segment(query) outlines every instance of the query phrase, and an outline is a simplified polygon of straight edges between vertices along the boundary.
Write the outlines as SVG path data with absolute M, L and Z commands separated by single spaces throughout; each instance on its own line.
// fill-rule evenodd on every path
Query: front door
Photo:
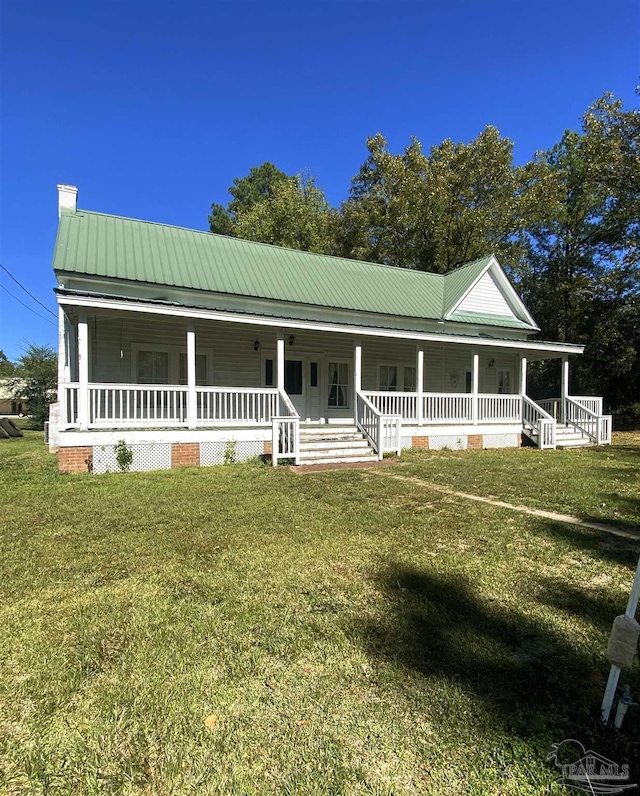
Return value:
M 306 407 L 305 376 L 304 378 L 305 362 L 301 359 L 286 359 L 285 364 L 284 383 L 285 391 L 289 397 L 300 417 L 305 419 L 307 414 Z

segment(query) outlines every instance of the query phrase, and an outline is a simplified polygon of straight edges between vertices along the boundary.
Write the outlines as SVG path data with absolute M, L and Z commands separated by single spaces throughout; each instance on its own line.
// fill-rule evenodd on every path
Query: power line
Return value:
M 7 273 L 10 278 L 26 293 L 35 301 L 55 318 L 57 318 L 56 314 L 52 311 L 38 299 L 17 280 L 8 270 L 5 266 L 0 263 L 0 268 Z
M 0 287 L 4 290 L 13 298 L 24 307 L 43 320 L 50 323 L 55 326 L 56 324 L 52 321 L 47 318 L 34 310 L 19 299 L 10 292 L 5 286 L 0 283 Z

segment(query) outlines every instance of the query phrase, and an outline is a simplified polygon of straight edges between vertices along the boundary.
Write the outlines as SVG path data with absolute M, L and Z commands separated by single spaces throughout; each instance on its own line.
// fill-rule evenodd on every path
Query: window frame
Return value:
M 326 365 L 327 380 L 326 401 L 326 406 L 329 411 L 337 411 L 350 409 L 352 403 L 351 390 L 352 375 L 350 369 L 352 364 L 350 360 L 346 359 L 333 358 L 331 359 L 327 358 Z M 339 381 L 335 385 L 331 381 L 330 374 L 332 365 L 345 365 L 347 369 L 347 381 L 345 385 Z M 335 386 L 337 388 L 341 387 L 346 389 L 346 404 L 342 405 L 338 403 L 331 405 L 330 400 L 331 388 Z M 340 378 L 340 369 L 338 366 L 338 378 Z M 336 396 L 339 397 L 339 392 L 337 389 Z

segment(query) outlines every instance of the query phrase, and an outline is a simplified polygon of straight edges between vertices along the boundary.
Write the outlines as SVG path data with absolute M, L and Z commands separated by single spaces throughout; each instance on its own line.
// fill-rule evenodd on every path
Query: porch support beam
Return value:
M 197 413 L 196 380 L 196 338 L 195 329 L 193 324 L 189 324 L 187 330 L 187 416 L 188 426 L 191 430 L 196 427 Z
M 521 355 L 520 360 L 520 387 L 519 391 L 522 396 L 526 395 L 527 389 L 527 358 Z
M 87 315 L 86 312 L 81 312 L 78 319 L 77 332 L 78 379 L 78 423 L 80 431 L 88 429 L 89 421 L 89 399 L 88 392 L 89 370 L 88 329 Z
M 279 391 L 284 392 L 285 380 L 285 341 L 283 332 L 279 331 L 277 335 L 276 378 L 276 385 Z
M 474 350 L 472 360 L 472 421 L 475 426 L 478 422 L 478 404 L 479 382 L 479 353 Z
M 416 352 L 416 387 L 417 395 L 416 420 L 418 425 L 424 424 L 423 409 L 424 375 L 424 349 L 420 346 L 418 346 Z
M 357 396 L 360 391 L 361 393 L 362 379 L 362 346 L 358 340 L 354 346 L 354 353 L 353 357 L 354 365 L 354 399 L 353 404 L 355 416 L 357 409 Z
M 561 419 L 562 423 L 566 423 L 566 399 L 569 395 L 569 363 L 568 356 L 562 356 L 561 373 Z

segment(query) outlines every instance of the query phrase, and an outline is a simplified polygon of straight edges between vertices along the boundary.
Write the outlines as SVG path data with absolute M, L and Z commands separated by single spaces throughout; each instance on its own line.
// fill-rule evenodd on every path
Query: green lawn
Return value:
M 533 448 L 522 448 L 516 454 L 510 449 L 484 451 L 480 457 L 473 451 L 437 451 L 428 456 L 416 451 L 403 453 L 404 473 L 458 489 L 538 508 L 552 509 L 590 519 L 602 520 L 635 530 L 640 529 L 640 432 L 615 433 L 613 446 L 594 447 L 561 451 L 543 451 Z
M 630 711 L 622 733 L 600 730 L 596 720 L 608 667 L 603 655 L 613 617 L 624 610 L 635 564 L 634 542 L 450 497 L 364 470 L 297 475 L 286 469 L 243 465 L 153 473 L 66 476 L 56 473 L 56 462 L 33 431 L 22 440 L 0 441 L 2 577 L 0 587 L 0 792 L 13 794 L 432 794 L 526 796 L 550 792 L 557 773 L 544 761 L 551 744 L 572 737 L 640 773 L 638 709 Z M 384 473 L 414 474 L 459 488 L 631 523 L 638 515 L 638 438 L 604 450 L 566 453 L 529 451 L 413 453 Z M 640 695 L 638 665 L 624 680 Z

